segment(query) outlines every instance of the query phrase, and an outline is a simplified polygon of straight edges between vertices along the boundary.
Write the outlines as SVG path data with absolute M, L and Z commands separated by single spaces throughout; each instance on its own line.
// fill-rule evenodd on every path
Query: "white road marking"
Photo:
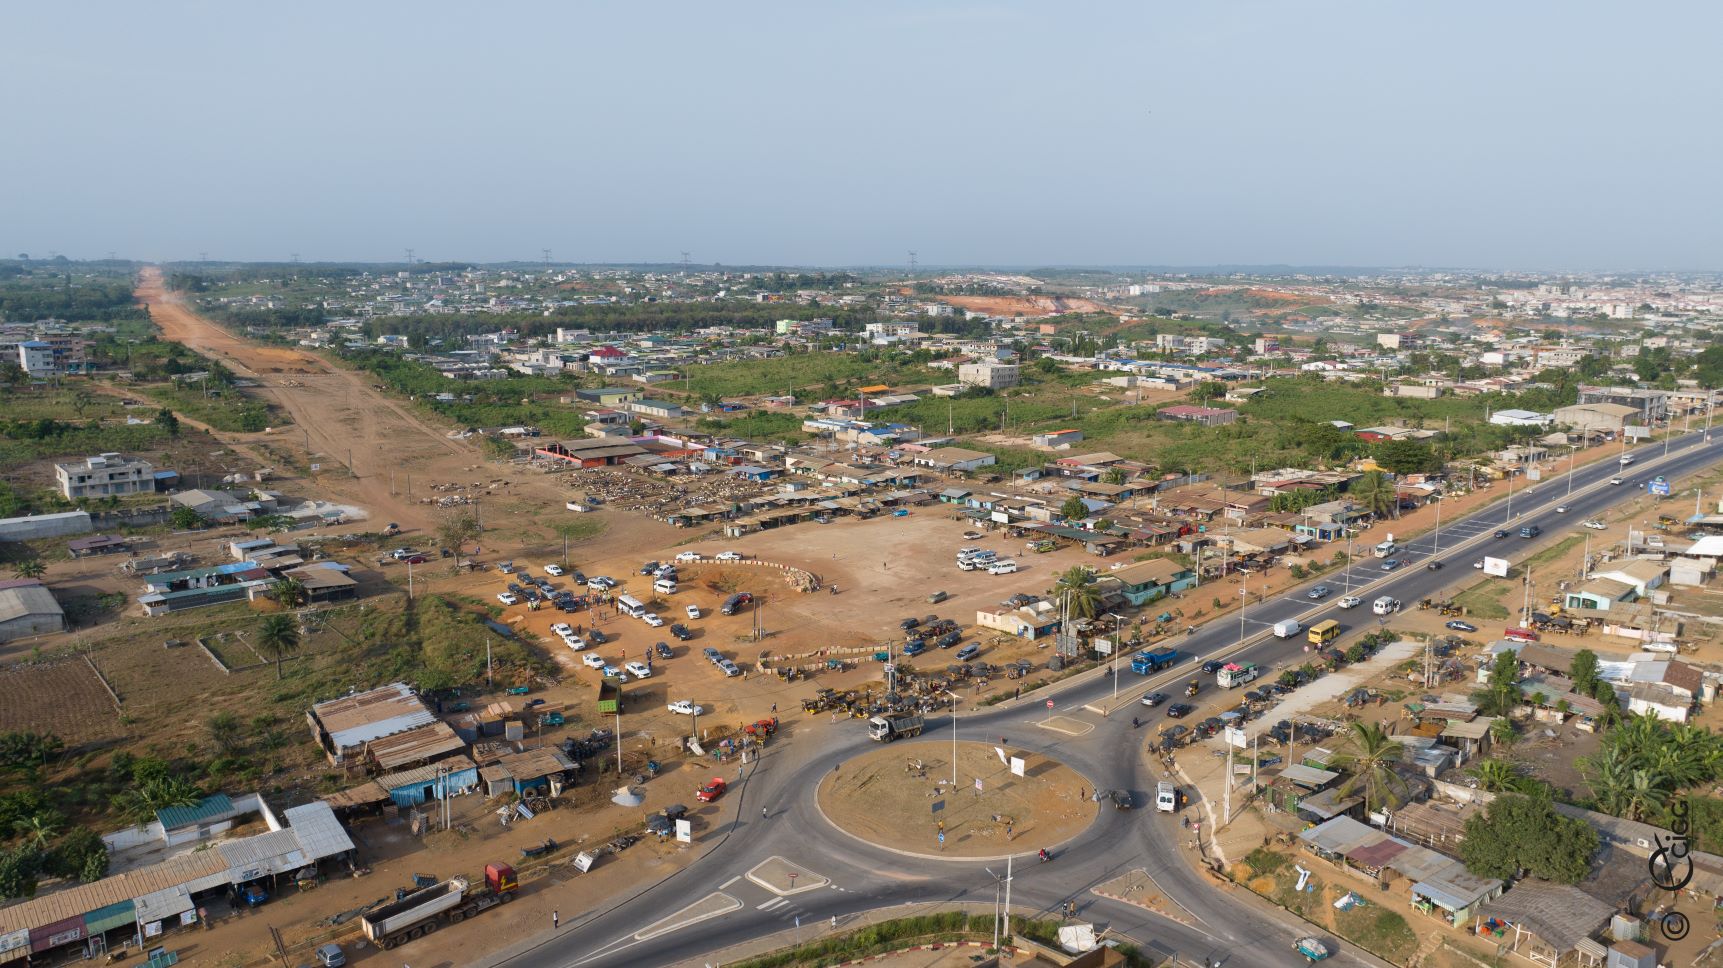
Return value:
M 741 875 L 736 875 L 720 885 L 719 890 L 727 889 L 737 881 L 741 879 Z
M 786 899 L 782 897 L 778 897 L 767 900 L 756 906 L 756 910 L 765 911 L 770 911 L 787 903 Z
M 742 902 L 731 896 L 717 891 L 686 907 L 639 930 L 632 936 L 635 941 L 643 941 L 717 917 L 730 913 L 741 908 Z

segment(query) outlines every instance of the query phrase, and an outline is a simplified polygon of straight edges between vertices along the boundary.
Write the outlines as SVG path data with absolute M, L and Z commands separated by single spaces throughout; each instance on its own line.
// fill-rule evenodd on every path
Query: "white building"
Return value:
M 1012 364 L 984 363 L 962 364 L 958 369 L 959 382 L 967 386 L 977 386 L 996 390 L 1019 385 L 1021 373 L 1019 366 Z
M 117 453 L 106 453 L 78 461 L 55 464 L 56 479 L 62 493 L 67 499 L 94 498 L 153 492 L 155 488 L 154 469 L 150 462 L 139 459 L 128 459 Z
M 27 340 L 19 343 L 17 347 L 20 367 L 31 377 L 43 377 L 52 376 L 57 373 L 51 344 L 40 340 Z
M 1490 423 L 1503 426 L 1547 426 L 1554 420 L 1553 415 L 1518 409 L 1506 409 L 1493 413 L 1490 417 Z

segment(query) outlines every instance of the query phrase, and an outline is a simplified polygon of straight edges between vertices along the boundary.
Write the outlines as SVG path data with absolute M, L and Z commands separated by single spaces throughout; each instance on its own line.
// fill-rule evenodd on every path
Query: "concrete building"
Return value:
M 1638 412 L 1639 419 L 1634 423 L 1646 424 L 1667 419 L 1670 394 L 1666 391 L 1640 388 L 1587 386 L 1581 385 L 1576 404 L 1612 404 L 1630 407 Z
M 1021 368 L 1013 364 L 987 363 L 971 363 L 960 365 L 958 369 L 959 382 L 965 386 L 982 387 L 995 390 L 1007 388 L 1018 385 L 1021 377 Z
M 59 490 L 67 499 L 98 498 L 139 493 L 152 493 L 155 489 L 154 466 L 143 459 L 127 458 L 118 453 L 106 453 L 77 461 L 54 464 Z
M 913 462 L 916 466 L 927 467 L 937 470 L 966 472 L 995 464 L 998 460 L 993 454 L 956 447 L 941 447 L 916 455 Z
M 0 643 L 36 635 L 61 631 L 66 626 L 63 610 L 49 589 L 38 579 L 18 579 L 0 582 Z
M 1548 426 L 1554 419 L 1553 414 L 1543 413 L 1520 409 L 1504 409 L 1494 413 L 1489 417 L 1490 424 L 1505 426 Z
M 669 419 L 680 418 L 683 414 L 683 410 L 680 405 L 665 401 L 646 399 L 638 399 L 628 403 L 628 407 L 632 412 L 646 416 L 656 417 L 662 419 Z
M 55 363 L 52 344 L 39 340 L 27 340 L 17 344 L 18 364 L 31 378 L 44 378 L 57 375 L 58 369 Z
M 21 541 L 88 533 L 94 528 L 88 511 L 74 511 L 0 519 L 0 541 Z
M 1634 407 L 1613 403 L 1583 403 L 1555 409 L 1553 416 L 1554 423 L 1583 431 L 1618 432 L 1629 424 L 1639 425 L 1640 412 Z
M 317 742 L 325 751 L 331 764 L 339 766 L 359 757 L 369 742 L 438 722 L 435 716 L 406 683 L 396 683 L 316 704 L 307 712 L 307 721 Z
M 1234 423 L 1239 417 L 1238 411 L 1230 408 L 1217 408 L 1188 405 L 1179 405 L 1161 409 L 1158 413 L 1159 419 L 1194 423 L 1206 426 L 1219 426 Z

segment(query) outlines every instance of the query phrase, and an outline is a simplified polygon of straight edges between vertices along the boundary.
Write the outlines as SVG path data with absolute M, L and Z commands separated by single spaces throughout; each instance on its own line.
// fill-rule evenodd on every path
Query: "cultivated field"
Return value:
M 70 746 L 119 735 L 121 728 L 113 701 L 87 663 L 81 657 L 47 664 L 19 665 L 0 671 L 0 731 L 32 730 L 57 735 Z

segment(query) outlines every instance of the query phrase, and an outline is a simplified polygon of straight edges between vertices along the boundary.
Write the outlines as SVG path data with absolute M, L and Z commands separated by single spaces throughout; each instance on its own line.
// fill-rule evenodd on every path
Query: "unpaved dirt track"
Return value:
M 408 528 L 433 529 L 438 514 L 405 494 L 409 475 L 419 482 L 474 480 L 473 466 L 484 461 L 475 448 L 454 440 L 371 387 L 364 374 L 336 368 L 311 353 L 260 345 L 232 335 L 186 306 L 177 295 L 166 291 L 159 268 L 149 267 L 142 271 L 136 293 L 165 337 L 222 362 L 237 373 L 257 380 L 260 386 L 251 392 L 283 409 L 295 423 L 270 435 L 221 435 L 240 440 L 272 437 L 284 445 L 308 449 L 323 469 L 316 490 L 369 509 L 375 520 L 397 522 Z M 340 472 L 350 461 L 357 478 L 349 478 Z M 397 493 L 391 493 L 391 472 Z

